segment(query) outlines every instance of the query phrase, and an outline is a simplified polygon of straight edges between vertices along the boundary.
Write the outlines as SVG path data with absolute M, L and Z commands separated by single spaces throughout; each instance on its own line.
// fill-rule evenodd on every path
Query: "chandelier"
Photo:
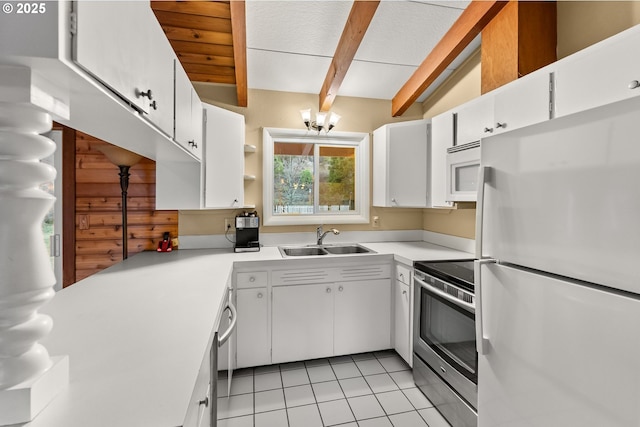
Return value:
M 311 122 L 311 109 L 305 109 L 300 111 L 302 118 L 307 130 L 314 130 L 319 133 L 324 130 L 326 134 L 332 129 L 333 129 L 338 122 L 340 120 L 341 116 L 335 113 L 320 112 L 316 113 L 316 120 Z

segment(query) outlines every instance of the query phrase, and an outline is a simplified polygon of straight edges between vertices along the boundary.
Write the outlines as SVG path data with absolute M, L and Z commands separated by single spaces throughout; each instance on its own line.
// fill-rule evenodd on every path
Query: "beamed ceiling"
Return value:
M 401 115 L 412 103 L 422 100 L 477 48 L 481 30 L 507 3 L 502 1 L 354 1 L 290 0 L 280 1 L 151 1 L 151 7 L 191 81 L 235 85 L 239 106 L 248 106 L 248 88 L 255 88 L 319 94 L 319 110 L 328 111 L 337 95 L 392 99 L 392 116 Z

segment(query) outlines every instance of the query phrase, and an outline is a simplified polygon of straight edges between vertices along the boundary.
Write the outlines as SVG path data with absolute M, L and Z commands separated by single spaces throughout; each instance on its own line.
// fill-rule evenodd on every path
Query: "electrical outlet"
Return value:
M 374 216 L 373 219 L 373 224 L 372 224 L 374 228 L 376 228 L 380 227 L 380 218 L 378 216 Z
M 224 227 L 225 231 L 228 230 L 235 228 L 235 220 L 232 218 L 225 218 L 225 225 Z

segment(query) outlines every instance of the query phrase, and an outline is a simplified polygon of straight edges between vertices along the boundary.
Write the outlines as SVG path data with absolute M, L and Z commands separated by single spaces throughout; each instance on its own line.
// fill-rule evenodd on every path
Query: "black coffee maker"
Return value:
M 235 220 L 236 238 L 235 236 L 234 252 L 256 252 L 260 250 L 259 235 L 259 218 L 256 212 L 251 213 L 245 212 L 243 214 L 236 216 Z

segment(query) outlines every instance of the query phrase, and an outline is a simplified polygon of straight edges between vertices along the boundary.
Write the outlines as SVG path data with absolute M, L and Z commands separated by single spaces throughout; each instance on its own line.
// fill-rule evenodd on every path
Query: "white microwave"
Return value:
M 466 144 L 452 147 L 447 149 L 447 170 L 446 183 L 447 189 L 446 200 L 451 202 L 464 201 L 477 201 L 478 174 L 480 165 L 480 142 L 477 141 Z

